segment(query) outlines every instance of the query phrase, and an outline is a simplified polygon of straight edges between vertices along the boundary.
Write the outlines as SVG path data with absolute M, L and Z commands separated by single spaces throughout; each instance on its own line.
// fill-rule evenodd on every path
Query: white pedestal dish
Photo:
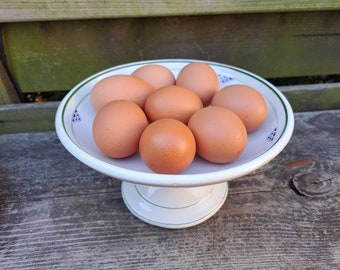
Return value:
M 92 136 L 92 124 L 96 112 L 90 103 L 90 93 L 95 83 L 108 76 L 118 74 L 131 74 L 135 69 L 148 64 L 157 64 L 167 66 L 176 76 L 182 67 L 195 60 L 179 59 L 164 59 L 131 63 L 111 68 L 95 74 L 81 82 L 70 91 L 61 102 L 57 111 L 55 122 L 57 134 L 61 142 L 69 152 L 86 165 L 106 175 L 122 180 L 122 197 L 129 210 L 137 217 L 147 223 L 164 228 L 183 228 L 196 225 L 206 220 L 218 211 L 226 199 L 228 192 L 228 181 L 245 175 L 264 165 L 280 153 L 290 140 L 294 126 L 294 119 L 293 112 L 289 103 L 279 90 L 261 77 L 242 69 L 214 62 L 206 62 L 215 70 L 219 77 L 221 87 L 231 84 L 239 83 L 248 85 L 258 90 L 264 97 L 268 106 L 268 115 L 261 128 L 249 134 L 246 148 L 240 157 L 232 163 L 226 164 L 214 164 L 197 157 L 189 167 L 182 173 L 177 175 L 157 174 L 148 169 L 137 153 L 130 157 L 123 159 L 113 159 L 106 156 L 97 149 Z

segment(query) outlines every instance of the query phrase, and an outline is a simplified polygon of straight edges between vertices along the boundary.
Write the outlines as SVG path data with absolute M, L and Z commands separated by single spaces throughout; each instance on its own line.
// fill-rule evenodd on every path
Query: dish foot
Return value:
M 226 199 L 228 192 L 228 183 L 224 182 L 212 185 L 199 187 L 187 187 L 183 188 L 175 187 L 157 187 L 141 185 L 122 181 L 122 196 L 125 203 L 131 213 L 141 220 L 149 224 L 163 228 L 176 229 L 191 227 L 203 222 L 215 214 L 221 207 Z

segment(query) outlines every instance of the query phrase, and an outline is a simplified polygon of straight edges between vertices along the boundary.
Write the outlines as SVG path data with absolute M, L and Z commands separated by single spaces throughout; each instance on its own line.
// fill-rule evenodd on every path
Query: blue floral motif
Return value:
M 78 113 L 77 109 L 76 109 L 73 114 L 72 121 L 75 122 L 80 122 L 81 120 L 80 114 Z
M 224 75 L 218 74 L 218 77 L 221 84 L 228 83 L 231 81 L 235 80 L 234 79 L 230 77 Z
M 277 128 L 273 128 L 275 129 L 267 136 L 267 140 L 270 142 L 272 142 L 275 138 L 277 130 Z

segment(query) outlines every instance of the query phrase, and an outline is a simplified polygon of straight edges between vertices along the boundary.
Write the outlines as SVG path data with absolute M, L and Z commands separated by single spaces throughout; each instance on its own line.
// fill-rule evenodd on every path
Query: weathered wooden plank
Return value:
M 324 83 L 326 84 L 300 85 L 280 87 L 278 88 L 282 91 L 289 101 L 294 111 L 298 112 L 302 111 L 323 110 L 338 109 L 340 108 L 340 83 Z
M 58 102 L 45 102 L 41 103 L 24 103 L 18 104 L 0 105 L 0 134 L 16 132 L 30 132 L 39 131 L 54 130 L 54 123 L 55 113 L 57 109 Z
M 340 43 L 340 11 L 326 12 L 243 14 L 207 16 L 172 17 L 76 21 L 64 21 L 4 24 L 3 29 L 3 41 L 9 67 L 22 92 L 33 92 L 67 90 L 88 76 L 103 69 L 119 64 L 135 61 L 162 58 L 191 58 L 216 61 L 244 68 L 264 77 L 269 78 L 317 75 L 340 74 L 340 67 L 338 59 Z
M 0 106 L 0 134 L 16 133 L 20 132 L 41 131 L 54 130 L 54 118 L 59 102 L 41 102 L 39 103 L 33 103 L 13 104 Z M 323 110 L 340 109 L 340 87 L 339 83 L 329 83 L 327 84 L 302 85 L 279 87 L 279 88 L 287 98 L 291 104 L 295 112 L 313 110 Z
M 2 0 L 0 3 L 0 22 L 37 21 L 71 19 L 115 18 L 120 17 L 143 17 L 158 16 L 181 15 L 213 14 L 232 13 L 274 12 L 335 10 L 340 8 L 340 2 L 332 0 L 324 0 L 320 1 L 310 0 L 295 1 L 289 0 L 275 0 L 271 1 L 257 0 L 250 1 L 244 0 L 239 1 L 231 0 L 224 1 L 220 0 L 208 1 L 197 1 L 191 0 L 187 1 L 173 0 L 160 0 L 156 1 L 152 0 L 142 0 L 125 1 L 121 0 L 101 1 L 88 0 L 74 1 L 40 1 L 32 0 L 28 1 L 10 0 Z
M 230 193 L 225 204 L 215 216 L 198 226 L 177 231 L 161 229 L 145 224 L 131 215 L 122 201 L 119 181 L 103 175 L 85 166 L 69 154 L 60 143 L 54 132 L 10 134 L 0 136 L 0 266 L 5 269 L 181 269 L 340 269 L 340 212 L 339 208 L 340 186 L 334 187 L 331 192 L 324 193 L 324 185 L 316 185 L 322 175 L 340 163 L 338 134 L 339 130 L 340 111 L 331 111 L 300 113 L 295 114 L 296 126 L 293 137 L 283 152 L 269 163 L 255 172 L 230 183 Z M 309 174 L 319 191 L 313 196 L 304 196 L 292 189 L 292 180 L 303 173 Z M 339 179 L 339 174 L 334 174 L 330 182 Z M 311 183 L 305 183 L 305 189 Z
M 197 227 L 179 231 L 164 230 L 147 225 L 132 217 L 123 204 L 121 198 L 114 199 L 114 194 L 120 192 L 117 186 L 116 191 L 73 197 L 74 196 L 13 203 L 1 206 L 6 215 L 1 215 L 2 221 L 1 235 L 2 253 L 0 257 L 1 264 L 4 268 L 13 270 L 28 269 L 189 269 L 285 269 L 293 268 L 304 269 L 339 269 L 339 233 L 336 226 L 340 225 L 335 203 L 313 203 L 305 204 L 305 200 L 284 189 L 272 192 L 258 194 L 254 193 L 231 195 L 226 203 L 214 217 Z

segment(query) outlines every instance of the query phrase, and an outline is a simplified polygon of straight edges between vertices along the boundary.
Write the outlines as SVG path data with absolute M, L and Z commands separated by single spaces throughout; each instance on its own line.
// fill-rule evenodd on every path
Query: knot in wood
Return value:
M 339 169 L 335 169 L 327 172 L 324 172 L 321 176 L 318 172 L 317 174 L 311 173 L 301 173 L 294 176 L 292 180 L 292 184 L 295 190 L 300 194 L 304 196 L 313 197 L 324 197 L 330 195 L 334 195 L 340 192 L 340 180 Z

